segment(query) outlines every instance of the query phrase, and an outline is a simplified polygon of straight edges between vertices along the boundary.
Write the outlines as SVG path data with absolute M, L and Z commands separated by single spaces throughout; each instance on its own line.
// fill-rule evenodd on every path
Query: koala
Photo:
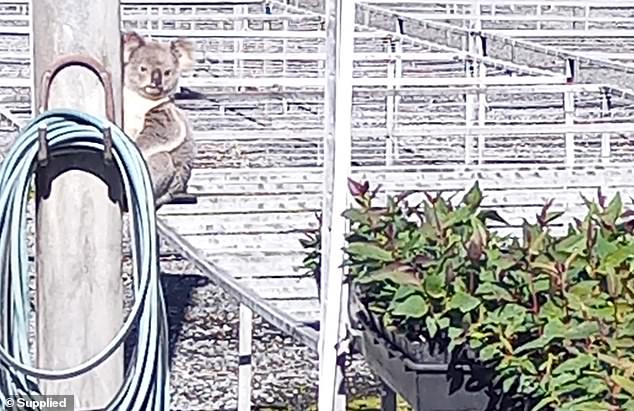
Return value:
M 156 209 L 171 201 L 174 195 L 186 191 L 196 153 L 196 148 L 190 124 L 186 116 L 175 104 L 172 97 L 178 86 L 178 81 L 182 72 L 191 68 L 193 64 L 191 43 L 183 39 L 173 40 L 168 45 L 148 40 L 133 32 L 123 34 L 124 89 L 123 87 L 124 131 L 138 146 L 147 164 L 151 176 L 156 204 Z

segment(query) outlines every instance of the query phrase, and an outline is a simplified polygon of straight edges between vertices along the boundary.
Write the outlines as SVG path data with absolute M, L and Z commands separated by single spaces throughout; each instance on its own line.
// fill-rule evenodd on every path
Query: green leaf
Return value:
M 439 319 L 438 318 L 437 322 L 440 329 L 446 329 L 449 327 L 450 323 L 450 322 L 449 318 L 443 317 Z
M 476 295 L 480 295 L 487 296 L 494 298 L 498 300 L 502 300 L 510 302 L 514 300 L 511 294 L 505 289 L 495 284 L 491 283 L 483 283 L 478 286 L 476 291 Z
M 420 291 L 420 290 L 416 288 L 409 285 L 401 285 L 394 294 L 392 298 L 392 301 L 402 301 L 404 300 L 411 295 L 416 293 Z
M 555 376 L 551 379 L 550 385 L 554 387 L 563 387 L 569 385 L 571 384 L 569 383 L 575 382 L 578 380 L 577 376 L 576 376 L 572 374 L 563 374 Z M 562 392 L 560 388 L 555 391 Z
M 574 401 L 570 403 L 565 403 L 558 407 L 556 411 L 614 411 L 613 407 L 609 404 L 604 402 L 592 401 L 588 401 L 589 397 L 584 398 L 580 399 L 577 397 L 575 397 Z
M 518 354 L 522 353 L 526 351 L 532 351 L 530 350 L 540 349 L 547 345 L 552 339 L 552 337 L 548 337 L 543 335 L 522 345 L 515 350 L 515 353 Z
M 579 384 L 591 395 L 595 396 L 599 395 L 604 396 L 609 390 L 609 388 L 602 376 L 598 376 L 592 375 L 593 376 L 583 377 L 578 380 Z
M 499 319 L 505 323 L 511 321 L 524 321 L 525 318 L 528 311 L 526 308 L 518 304 L 512 303 L 502 305 L 499 311 Z
M 427 330 L 430 336 L 430 338 L 434 338 L 438 330 L 437 322 L 436 321 L 433 317 L 429 316 L 428 316 L 425 321 Z
M 558 250 L 568 253 L 572 253 L 576 251 L 584 251 L 586 243 L 586 237 L 582 234 L 570 235 L 572 236 L 564 237 L 558 244 Z
M 425 290 L 430 297 L 435 298 L 441 298 L 446 296 L 445 280 L 445 276 L 440 274 L 430 274 L 425 277 L 424 282 L 424 286 Z
M 573 327 L 566 332 L 566 337 L 572 339 L 584 339 L 589 337 L 594 336 L 599 334 L 599 325 L 595 322 L 585 322 Z
M 568 292 L 574 295 L 579 298 L 583 301 L 588 299 L 592 297 L 593 289 L 600 283 L 597 281 L 592 281 L 583 281 L 574 285 L 570 288 Z
M 508 378 L 504 379 L 502 386 L 503 391 L 504 393 L 508 393 L 513 385 L 517 380 L 517 375 L 513 375 Z
M 621 337 L 634 337 L 634 317 L 630 316 L 629 318 L 625 320 L 617 332 L 617 335 Z
M 454 327 L 450 327 L 448 330 L 448 336 L 452 341 L 457 339 L 459 337 L 464 333 L 464 330 L 460 328 Z
M 607 222 L 613 225 L 618 217 L 620 216 L 623 206 L 623 204 L 619 193 L 618 192 L 610 202 L 608 206 L 605 210 L 604 214 L 606 218 Z
M 411 318 L 420 318 L 424 316 L 428 311 L 429 307 L 427 303 L 423 297 L 419 294 L 415 294 L 410 296 L 404 301 L 398 304 L 397 303 L 392 311 L 393 315 L 403 316 Z
M 564 310 L 560 307 L 555 304 L 552 300 L 548 300 L 547 302 L 543 304 L 540 311 L 540 315 L 549 319 L 558 319 L 564 317 Z
M 463 198 L 462 202 L 470 208 L 475 209 L 480 206 L 482 199 L 482 193 L 479 187 L 478 180 L 472 187 Z
M 597 237 L 597 242 L 596 246 L 597 254 L 600 259 L 605 259 L 608 255 L 613 253 L 618 250 L 618 247 L 612 243 L 606 240 L 599 230 Z
M 463 223 L 470 219 L 471 215 L 472 215 L 474 211 L 467 207 L 461 207 L 449 213 L 446 220 L 442 222 L 442 227 L 445 228 L 451 227 L 458 224 Z
M 500 350 L 494 345 L 489 344 L 491 345 L 486 345 L 482 348 L 478 354 L 480 360 L 484 361 L 488 361 L 492 359 L 501 354 Z
M 414 272 L 410 270 L 408 266 L 404 266 L 403 269 L 396 269 L 387 267 L 356 279 L 357 283 L 365 284 L 373 282 L 379 282 L 389 280 L 399 285 L 403 285 L 420 286 L 420 281 Z
M 471 311 L 477 307 L 480 303 L 479 299 L 461 291 L 457 291 L 451 298 L 448 304 L 447 309 L 459 309 L 461 312 L 466 313 Z
M 543 409 L 548 405 L 556 401 L 558 399 L 550 397 L 545 397 L 547 398 L 544 398 L 539 402 L 530 410 L 533 411 L 538 411 Z
M 351 222 L 369 225 L 371 222 L 369 215 L 358 209 L 354 208 L 350 208 L 343 212 L 342 216 L 351 221 Z
M 555 318 L 550 320 L 545 326 L 543 336 L 549 340 L 549 341 L 554 338 L 561 338 L 565 337 L 568 331 L 569 331 L 567 327 L 563 324 L 561 320 Z
M 623 376 L 617 375 L 612 375 L 610 378 L 618 385 L 621 387 L 631 395 L 634 395 L 634 381 L 629 378 Z
M 619 248 L 615 250 L 605 257 L 602 266 L 608 269 L 617 267 L 630 256 L 634 255 L 634 244 L 630 244 L 629 246 L 624 246 Z
M 492 210 L 488 209 L 490 210 L 485 210 L 481 211 L 478 217 L 481 221 L 486 222 L 486 220 L 490 220 L 495 221 L 501 223 L 505 225 L 511 225 L 503 218 L 502 218 L 496 210 Z
M 593 356 L 586 354 L 581 354 L 577 356 L 570 358 L 566 360 L 560 364 L 552 371 L 553 375 L 557 375 L 572 372 L 577 373 L 594 362 L 595 358 Z
M 347 252 L 358 257 L 366 258 L 380 261 L 387 262 L 393 261 L 392 253 L 383 249 L 377 245 L 363 242 L 354 242 L 349 244 L 349 245 L 346 249 Z

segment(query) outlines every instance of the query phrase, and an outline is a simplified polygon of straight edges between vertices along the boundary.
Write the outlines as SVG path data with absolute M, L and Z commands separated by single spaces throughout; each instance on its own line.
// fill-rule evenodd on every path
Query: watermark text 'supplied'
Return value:
M 45 411 L 74 411 L 74 395 L 33 395 L 31 396 L 10 396 L 5 400 L 4 409 L 8 411 L 17 410 L 27 408 L 37 409 Z

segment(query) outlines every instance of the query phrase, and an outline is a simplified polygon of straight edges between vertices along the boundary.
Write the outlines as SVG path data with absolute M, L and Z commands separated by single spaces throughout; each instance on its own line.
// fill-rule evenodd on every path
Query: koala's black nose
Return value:
M 153 69 L 151 73 L 151 81 L 152 85 L 156 86 L 160 86 L 162 83 L 162 74 L 160 69 Z

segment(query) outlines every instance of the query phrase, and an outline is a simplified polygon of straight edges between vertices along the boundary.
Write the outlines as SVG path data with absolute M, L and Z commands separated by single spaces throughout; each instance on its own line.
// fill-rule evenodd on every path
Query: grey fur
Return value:
M 157 209 L 166 203 L 170 202 L 175 194 L 186 192 L 196 154 L 196 148 L 189 122 L 185 115 L 176 105 L 171 97 L 177 87 L 182 70 L 190 68 L 192 59 L 190 42 L 181 39 L 165 44 L 148 41 L 132 31 L 123 36 L 125 93 L 124 98 L 124 127 L 127 133 L 136 143 L 143 154 L 150 172 Z
M 196 148 L 192 135 L 191 129 L 186 118 L 173 102 L 169 101 L 158 106 L 147 112 L 145 119 L 145 125 L 137 137 L 136 143 L 146 159 L 152 179 L 157 208 L 171 201 L 174 194 L 183 193 L 187 191 L 187 184 L 191 176 L 191 171 L 196 154 Z M 170 150 L 169 144 L 177 144 L 176 148 Z M 183 139 L 176 141 L 179 135 L 183 135 Z

